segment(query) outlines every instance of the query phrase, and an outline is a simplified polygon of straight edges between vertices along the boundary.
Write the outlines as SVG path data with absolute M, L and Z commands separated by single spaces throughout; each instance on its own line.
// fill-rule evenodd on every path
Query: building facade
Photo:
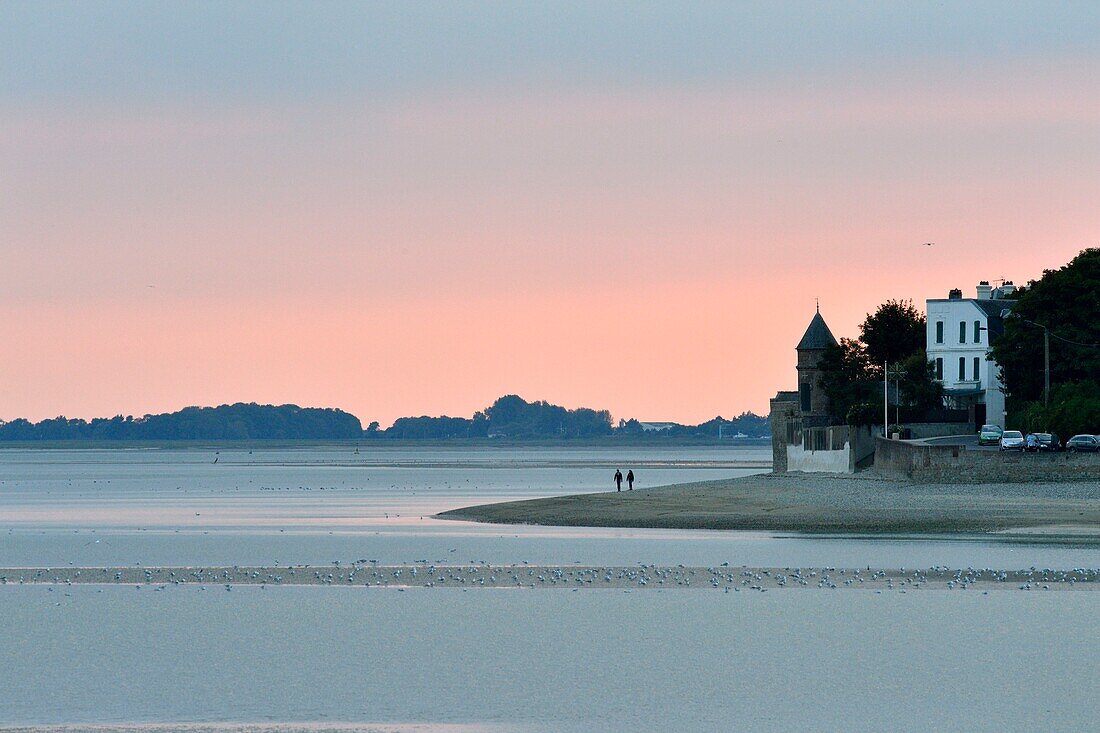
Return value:
M 781 473 L 790 470 L 811 471 L 846 472 L 852 470 L 848 448 L 848 426 L 833 426 L 838 421 L 831 415 L 829 399 L 820 386 L 820 362 L 827 349 L 838 343 L 818 310 L 811 320 L 796 348 L 797 391 L 779 391 L 770 402 L 770 421 L 773 449 L 773 471 Z
M 970 410 L 972 422 L 978 425 L 992 423 L 1003 427 L 1005 423 L 1005 401 L 999 366 L 989 355 L 990 342 L 1003 332 L 1004 318 L 1015 302 L 1005 297 L 1016 290 L 1010 281 L 995 289 L 984 281 L 977 286 L 975 298 L 964 298 L 961 290 L 952 290 L 947 299 L 929 299 L 926 303 L 926 350 L 929 360 L 934 363 L 936 377 L 944 386 L 946 408 Z

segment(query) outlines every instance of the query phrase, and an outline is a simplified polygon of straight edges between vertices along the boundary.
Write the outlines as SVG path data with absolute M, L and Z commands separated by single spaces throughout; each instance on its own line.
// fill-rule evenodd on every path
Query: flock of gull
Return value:
M 980 589 L 1054 590 L 1100 588 L 1100 570 L 1083 568 L 1064 570 L 1031 568 L 1013 571 L 935 566 L 925 569 L 766 568 L 723 565 L 704 567 L 646 565 L 630 566 L 560 566 L 520 564 L 492 565 L 484 562 L 465 564 L 443 564 L 424 561 L 406 565 L 382 565 L 373 560 L 361 560 L 349 564 L 276 566 L 266 567 L 200 567 L 0 568 L 0 584 L 44 584 L 55 587 L 82 584 L 124 584 L 163 590 L 170 586 L 185 585 L 232 590 L 234 585 L 318 585 L 385 588 L 559 588 L 662 589 L 706 588 L 724 591 L 763 591 L 788 588 L 867 589 L 904 592 L 922 587 L 953 590 Z

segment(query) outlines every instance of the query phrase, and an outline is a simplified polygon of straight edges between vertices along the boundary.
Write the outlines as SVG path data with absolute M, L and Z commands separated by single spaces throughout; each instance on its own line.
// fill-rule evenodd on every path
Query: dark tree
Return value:
M 936 380 L 934 363 L 928 360 L 925 350 L 922 348 L 902 361 L 900 365 L 901 376 L 899 402 L 903 405 L 921 410 L 928 410 L 942 407 L 944 394 L 942 383 Z
M 876 387 L 874 370 L 868 358 L 865 345 L 860 342 L 842 337 L 838 345 L 829 347 L 823 354 L 819 363 L 820 376 L 819 385 L 829 399 L 832 414 L 841 417 L 846 417 L 854 406 L 872 399 Z
M 1009 415 L 1018 412 L 1026 402 L 1042 400 L 1044 373 L 1043 329 L 1035 324 L 1049 328 L 1050 335 L 1051 390 L 1059 385 L 1093 379 L 1100 375 L 1100 348 L 1080 344 L 1100 344 L 1100 248 L 1085 249 L 1061 269 L 1046 272 L 1019 297 L 1004 324 L 1004 332 L 992 343 L 992 354 L 1002 369 L 1006 393 L 1010 400 Z
M 1030 432 L 1053 432 L 1059 435 L 1062 442 L 1076 434 L 1092 434 L 1100 423 L 1100 383 L 1090 380 L 1062 384 L 1052 389 L 1050 404 L 1046 405 L 1041 401 L 1027 402 L 1018 413 L 1014 415 L 1014 427 Z
M 880 369 L 884 363 L 894 365 L 906 359 L 919 350 L 924 350 L 926 335 L 926 317 L 914 307 L 912 301 L 888 300 L 873 313 L 868 315 L 860 327 L 861 331 L 860 339 L 865 347 L 868 360 L 876 369 Z

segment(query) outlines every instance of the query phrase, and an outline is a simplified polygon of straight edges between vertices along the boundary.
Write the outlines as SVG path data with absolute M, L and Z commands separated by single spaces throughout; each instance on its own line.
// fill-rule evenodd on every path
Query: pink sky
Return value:
M 925 299 L 1001 276 L 1023 282 L 1095 245 L 1100 217 L 1100 81 L 1072 56 L 960 67 L 947 60 L 897 70 L 789 75 L 773 84 L 639 79 L 605 88 L 559 80 L 545 84 L 490 83 L 377 95 L 355 90 L 319 98 L 240 99 L 180 94 L 131 100 L 35 98 L 0 107 L 0 344 L 0 418 L 142 414 L 197 404 L 248 401 L 343 407 L 367 422 L 414 414 L 470 415 L 504 393 L 611 410 L 615 417 L 694 422 L 747 410 L 765 412 L 770 395 L 794 385 L 794 349 L 820 296 L 822 312 L 837 336 L 855 336 L 863 315 L 887 298 Z

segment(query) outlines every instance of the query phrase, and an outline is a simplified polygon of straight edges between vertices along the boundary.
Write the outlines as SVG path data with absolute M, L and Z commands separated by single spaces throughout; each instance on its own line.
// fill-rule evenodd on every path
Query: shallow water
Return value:
M 465 725 L 496 730 L 924 729 L 1081 729 L 1091 720 L 1084 702 L 1100 691 L 1092 620 L 1100 609 L 1100 593 L 970 595 L 936 589 L 905 595 L 821 591 L 721 594 L 704 591 L 516 590 L 393 589 L 214 587 L 21 587 L 0 585 L 0 613 L 11 633 L 0 636 L 1 725 L 70 723 L 241 722 L 347 722 L 401 727 Z M 634 468 L 643 487 L 759 472 L 767 448 L 719 448 L 426 449 L 178 450 L 0 450 L 0 566 L 259 565 L 375 561 L 386 564 L 468 562 L 607 565 L 656 564 L 872 567 L 1100 568 L 1100 548 L 1093 544 L 1017 543 L 983 537 L 932 539 L 774 536 L 764 533 L 484 525 L 431 519 L 435 512 L 477 503 L 607 489 L 615 468 Z
M 942 591 L 893 595 L 826 591 L 724 594 L 699 592 L 380 590 L 239 587 L 230 592 L 184 587 L 155 592 L 147 588 L 86 586 L 67 589 L 0 587 L 0 614 L 21 633 L 0 636 L 5 723 L 197 721 L 357 721 L 375 723 L 485 723 L 532 731 L 867 730 L 1085 730 L 1095 721 L 1092 703 L 1100 683 L 1094 621 L 1100 607 L 1100 593 L 966 595 Z

